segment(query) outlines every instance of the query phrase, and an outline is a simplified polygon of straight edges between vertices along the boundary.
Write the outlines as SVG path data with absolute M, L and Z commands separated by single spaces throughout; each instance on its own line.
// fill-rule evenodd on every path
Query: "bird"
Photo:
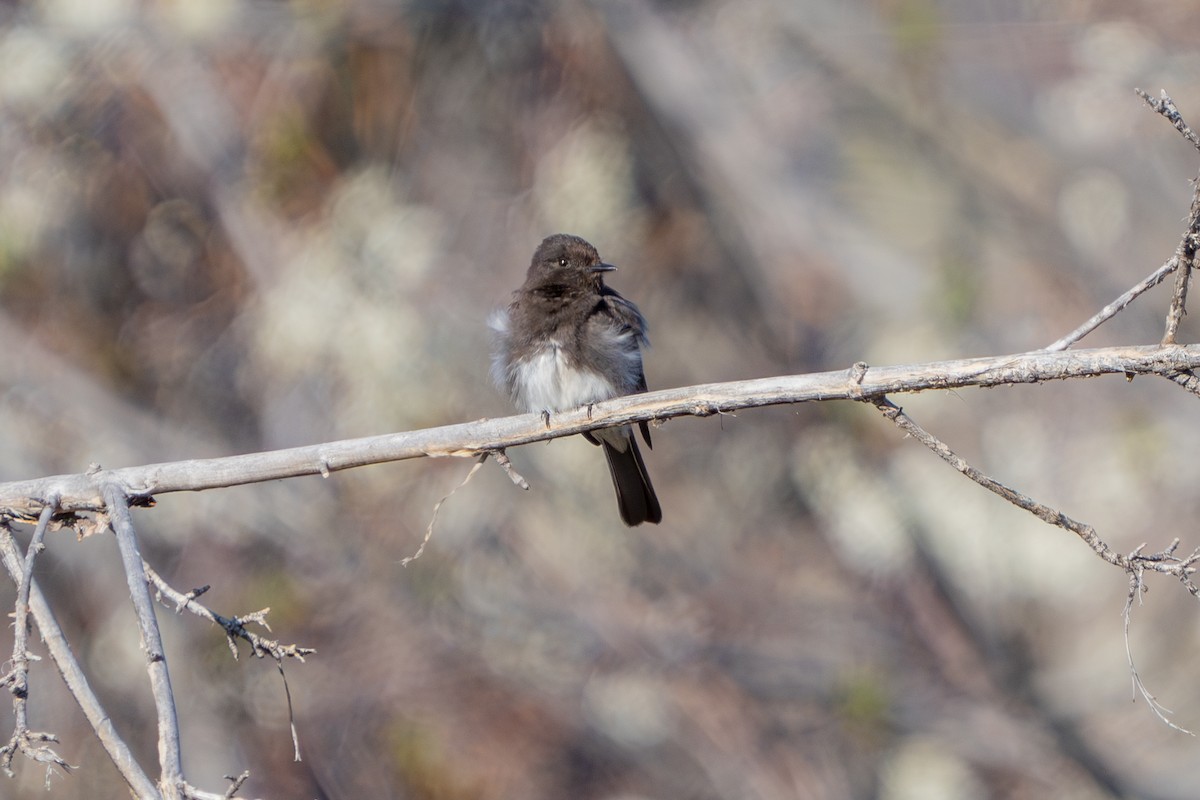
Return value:
M 604 276 L 617 268 L 602 261 L 596 248 L 580 236 L 558 233 L 545 238 L 536 248 L 523 283 L 510 305 L 493 313 L 489 320 L 494 342 L 491 377 L 521 412 L 549 414 L 647 390 L 641 349 L 648 346 L 646 321 L 637 306 L 604 283 Z M 617 499 L 620 517 L 627 526 L 661 522 L 662 511 L 631 426 L 627 425 L 586 432 L 582 436 L 604 450 Z M 648 424 L 643 421 L 639 426 L 647 447 L 652 447 Z

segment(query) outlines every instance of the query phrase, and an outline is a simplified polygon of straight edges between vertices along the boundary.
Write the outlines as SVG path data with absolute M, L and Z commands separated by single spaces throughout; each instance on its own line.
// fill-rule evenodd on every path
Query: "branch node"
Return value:
M 848 371 L 848 375 L 850 382 L 850 396 L 854 399 L 860 400 L 864 399 L 864 394 L 862 390 L 862 384 L 869 369 L 869 365 L 865 362 L 859 361 L 852 365 Z

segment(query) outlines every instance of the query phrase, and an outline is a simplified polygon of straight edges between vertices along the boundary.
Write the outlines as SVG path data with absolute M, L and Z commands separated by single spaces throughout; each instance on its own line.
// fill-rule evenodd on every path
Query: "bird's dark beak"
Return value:
M 613 265 L 605 263 L 601 263 L 589 267 L 589 271 L 595 273 L 608 272 L 617 270 L 617 267 Z

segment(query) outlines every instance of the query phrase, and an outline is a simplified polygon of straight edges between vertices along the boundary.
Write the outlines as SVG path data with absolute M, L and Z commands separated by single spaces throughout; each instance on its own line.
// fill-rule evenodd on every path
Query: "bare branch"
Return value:
M 0 748 L 0 768 L 7 777 L 14 777 L 11 765 L 14 756 L 18 751 L 35 762 L 46 764 L 46 785 L 48 790 L 55 767 L 67 772 L 73 768 L 46 743 L 59 741 L 53 734 L 30 731 L 28 725 L 28 679 L 29 663 L 32 657 L 28 650 L 29 618 L 29 602 L 35 558 L 44 548 L 44 540 L 52 515 L 57 509 L 57 497 L 51 497 L 47 501 L 39 517 L 22 567 L 14 613 L 13 669 L 0 680 L 0 684 L 8 687 L 14 698 L 14 731 L 9 743 Z
M 548 424 L 536 413 L 238 456 L 164 463 L 105 471 L 102 479 L 122 485 L 132 504 L 145 503 L 151 495 L 179 491 L 196 491 L 341 470 L 372 464 L 431 456 L 477 456 L 482 452 L 572 435 L 605 427 L 688 416 L 702 417 L 753 407 L 878 396 L 891 393 L 1040 382 L 1112 374 L 1148 374 L 1170 376 L 1200 366 L 1200 344 L 1109 348 L 1055 352 L 1044 351 L 979 358 L 871 368 L 859 383 L 852 380 L 846 370 L 692 386 L 621 397 L 583 408 L 553 415 Z M 103 510 L 99 475 L 75 474 L 0 484 L 0 517 L 35 519 L 43 504 L 34 498 L 60 494 L 60 513 Z
M 949 447 L 926 431 L 884 396 L 872 401 L 881 412 L 905 432 L 915 438 L 964 475 L 985 488 L 1052 525 L 1058 526 L 1079 536 L 1104 560 L 1124 569 L 1129 576 L 1130 587 L 1123 613 L 1127 659 L 1135 692 L 1140 694 L 1159 719 L 1173 729 L 1191 735 L 1195 735 L 1168 719 L 1171 713 L 1145 686 L 1135 666 L 1129 636 L 1131 611 L 1135 596 L 1139 599 L 1145 590 L 1144 574 L 1148 570 L 1176 576 L 1192 595 L 1200 599 L 1200 589 L 1190 577 L 1197 571 L 1195 565 L 1200 559 L 1200 547 L 1185 559 L 1174 555 L 1180 542 L 1177 537 L 1166 549 L 1158 553 L 1144 554 L 1144 543 L 1127 556 L 1119 554 L 1101 540 L 1095 529 L 1004 485 L 984 474 L 953 452 Z
M 1160 703 L 1144 684 L 1135 665 L 1130 638 L 1131 612 L 1136 597 L 1140 604 L 1142 596 L 1146 589 L 1144 582 L 1144 569 L 1139 564 L 1129 571 L 1129 591 L 1123 611 L 1123 633 L 1128 665 L 1135 699 L 1138 693 L 1159 719 L 1169 727 L 1182 733 L 1195 736 L 1193 732 L 1181 727 L 1170 720 L 1171 711 Z M 1166 552 L 1172 552 L 1180 541 L 1176 539 L 1170 548 Z M 1132 555 L 1138 555 L 1144 545 L 1135 550 Z
M 130 515 L 128 500 L 120 485 L 107 480 L 102 489 L 117 542 L 140 629 L 142 645 L 147 657 L 147 667 L 157 712 L 159 737 L 158 750 L 161 773 L 159 784 L 165 800 L 177 800 L 182 797 L 181 791 L 184 784 L 177 715 L 166 659 L 142 558 Z
M 1176 274 L 1176 280 L 1173 290 L 1172 301 L 1167 314 L 1164 336 L 1162 342 L 1165 346 L 1175 343 L 1179 326 L 1186 313 L 1186 300 L 1192 272 L 1192 257 L 1178 257 L 1177 261 L 1182 267 Z
M 116 768 L 138 798 L 160 798 L 158 789 L 138 764 L 128 746 L 116 731 L 111 719 L 92 690 L 84 672 L 68 643 L 36 580 L 30 582 L 30 608 L 45 644 L 63 679 Z M 19 582 L 23 573 L 23 560 L 10 533 L 0 527 L 0 559 L 14 581 Z
M 284 686 L 295 761 L 301 760 L 290 689 L 283 666 L 284 658 L 295 658 L 302 662 L 305 656 L 315 653 L 315 649 L 294 645 L 283 645 L 276 641 L 262 637 L 246 628 L 246 623 L 257 623 L 270 631 L 266 618 L 269 608 L 238 617 L 227 618 L 196 602 L 195 598 L 206 592 L 209 587 L 205 586 L 183 594 L 174 589 L 151 567 L 143 561 L 143 567 L 150 582 L 154 585 L 160 601 L 165 597 L 175 603 L 175 613 L 181 613 L 185 609 L 222 627 L 226 634 L 228 644 L 234 658 L 238 659 L 237 639 L 242 639 L 250 643 L 252 654 L 258 658 L 269 656 L 276 661 Z M 249 774 L 244 772 L 240 779 L 230 778 L 236 782 L 229 792 L 235 792 Z M 194 788 L 188 787 L 184 794 L 188 797 L 200 796 Z
M 1160 90 L 1160 98 L 1154 98 L 1147 92 L 1139 88 L 1135 88 L 1135 92 L 1155 111 L 1171 122 L 1176 129 L 1195 147 L 1200 151 L 1200 137 L 1183 119 L 1174 102 L 1164 90 Z
M 1092 526 L 1078 521 L 1007 486 L 981 472 L 952 451 L 949 447 L 925 430 L 885 396 L 870 399 L 882 413 L 902 430 L 919 441 L 957 470 L 976 483 L 1051 525 L 1057 526 L 1077 535 L 1102 559 L 1128 572 L 1148 570 L 1177 577 L 1193 595 L 1200 599 L 1200 589 L 1189 577 L 1197 571 L 1195 565 L 1200 559 L 1200 550 L 1185 559 L 1174 556 L 1177 540 L 1171 548 L 1159 553 L 1143 554 L 1140 548 L 1127 556 L 1116 551 L 1103 541 Z
M 1125 557 L 1104 543 L 1093 528 L 1002 484 L 978 470 L 955 453 L 950 448 L 919 425 L 886 397 L 880 397 L 871 400 L 878 409 L 902 430 L 923 444 L 961 473 L 976 483 L 1017 506 L 1033 514 L 1046 523 L 1057 526 L 1074 533 L 1082 539 L 1103 559 L 1109 563 L 1125 568 L 1128 562 Z
M 1065 350 L 1080 340 L 1121 311 L 1140 295 L 1162 282 L 1167 276 L 1178 268 L 1178 259 L 1173 257 L 1140 282 L 1107 305 L 1075 330 L 1048 346 L 1045 351 L 1055 352 Z
M 245 615 L 226 618 L 194 600 L 208 590 L 207 586 L 195 589 L 185 594 L 174 589 L 151 567 L 143 561 L 143 568 L 148 579 L 154 586 L 160 600 L 166 598 L 175 604 L 175 611 L 179 613 L 186 610 L 221 627 L 225 632 L 233 657 L 238 659 L 237 640 L 241 639 L 249 643 L 253 655 L 258 658 L 269 656 L 279 662 L 286 658 L 295 658 L 303 662 L 305 656 L 315 653 L 315 649 L 294 645 L 283 645 L 276 641 L 262 637 L 246 628 L 246 623 L 256 623 L 270 630 L 265 618 L 270 609 L 265 609 Z
M 1179 268 L 1177 274 L 1171 302 L 1167 315 L 1162 345 L 1175 344 L 1179 325 L 1186 314 L 1186 300 L 1198 247 L 1200 247 L 1200 181 L 1193 181 L 1193 195 L 1188 220 L 1188 226 L 1173 259 Z M 1183 119 L 1172 99 L 1162 90 L 1158 99 L 1140 89 L 1134 91 L 1155 111 L 1167 119 L 1195 148 L 1200 149 L 1200 137 Z

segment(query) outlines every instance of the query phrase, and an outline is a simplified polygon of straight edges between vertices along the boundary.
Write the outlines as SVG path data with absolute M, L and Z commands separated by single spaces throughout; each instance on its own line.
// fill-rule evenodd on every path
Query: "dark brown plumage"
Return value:
M 536 250 L 522 287 L 516 292 L 512 304 L 492 317 L 497 346 L 493 364 L 494 377 L 520 410 L 528 412 L 557 412 L 647 389 L 640 350 L 647 343 L 645 320 L 635 305 L 604 284 L 602 275 L 616 268 L 602 262 L 595 248 L 580 237 L 557 233 L 545 239 Z M 604 448 L 623 520 L 628 525 L 661 522 L 662 513 L 631 427 L 625 426 L 584 433 L 587 440 Z M 642 437 L 651 446 L 648 426 L 641 422 Z

